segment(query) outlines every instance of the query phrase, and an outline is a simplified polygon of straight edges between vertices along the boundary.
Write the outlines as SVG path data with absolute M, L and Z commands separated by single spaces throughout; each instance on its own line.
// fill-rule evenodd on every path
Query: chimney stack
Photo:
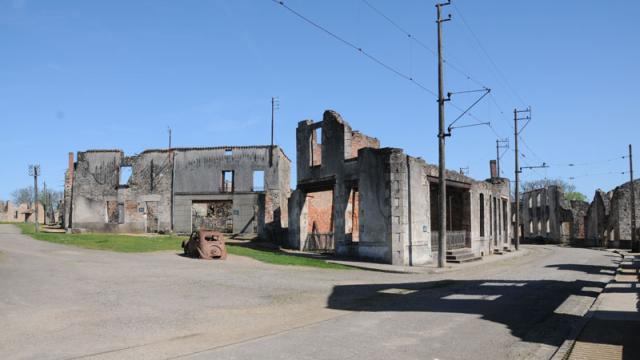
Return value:
M 496 160 L 490 160 L 490 174 L 491 178 L 496 178 L 498 177 L 497 170 L 497 164 Z
M 74 169 L 74 154 L 73 152 L 69 152 L 68 157 L 68 168 L 70 180 L 71 183 L 73 181 Z

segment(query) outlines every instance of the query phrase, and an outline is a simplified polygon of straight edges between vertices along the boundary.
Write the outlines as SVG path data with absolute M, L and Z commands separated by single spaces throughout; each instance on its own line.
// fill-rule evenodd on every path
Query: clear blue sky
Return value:
M 120 148 L 130 154 L 149 148 L 167 147 L 167 126 L 174 128 L 174 146 L 203 146 L 265 144 L 269 142 L 270 96 L 279 96 L 276 139 L 290 157 L 295 158 L 295 125 L 303 119 L 320 120 L 324 109 L 336 109 L 356 129 L 379 138 L 384 146 L 404 148 L 409 154 L 437 163 L 437 109 L 434 97 L 306 23 L 270 0 L 172 1 L 62 1 L 0 0 L 0 153 L 2 157 L 0 197 L 7 199 L 13 189 L 33 184 L 27 173 L 27 164 L 39 161 L 47 185 L 61 189 L 68 152 L 99 148 Z M 477 118 L 490 121 L 497 133 L 512 140 L 512 108 L 532 105 L 533 119 L 523 134 L 528 147 L 523 147 L 525 164 L 551 163 L 550 169 L 524 172 L 523 179 L 575 176 L 576 187 L 590 198 L 596 188 L 610 189 L 628 179 L 628 175 L 582 176 L 586 174 L 627 170 L 627 160 L 620 159 L 587 167 L 572 167 L 552 165 L 605 160 L 625 155 L 628 143 L 633 143 L 640 158 L 639 128 L 640 32 L 640 3 L 636 1 L 501 1 L 453 0 L 499 71 L 499 75 L 471 35 L 455 8 L 447 8 L 454 20 L 445 24 L 445 57 L 493 90 L 494 101 L 488 98 L 472 111 Z M 400 32 L 360 0 L 326 1 L 288 0 L 286 4 L 352 42 L 431 89 L 436 90 L 436 58 Z M 447 168 L 469 167 L 471 176 L 481 179 L 488 177 L 488 160 L 495 158 L 495 134 L 486 126 L 457 130 L 447 144 Z M 434 0 L 385 1 L 368 1 L 433 50 L 436 38 Z M 472 90 L 479 87 L 451 68 L 446 68 L 446 91 Z M 513 151 L 503 158 L 503 168 L 508 177 L 513 178 Z M 458 96 L 453 99 L 461 108 L 475 100 L 472 96 Z M 451 121 L 460 113 L 448 106 L 447 117 Z

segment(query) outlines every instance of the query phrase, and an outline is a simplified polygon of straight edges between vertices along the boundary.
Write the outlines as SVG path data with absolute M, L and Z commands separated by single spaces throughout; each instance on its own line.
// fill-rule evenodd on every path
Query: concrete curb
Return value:
M 574 327 L 568 337 L 556 351 L 549 360 L 564 360 L 568 359 L 578 338 L 586 325 L 594 315 L 594 309 L 602 302 L 602 298 L 599 294 L 589 308 L 586 314 L 582 318 Z M 608 285 L 615 281 L 616 276 L 614 275 L 604 287 L 603 292 L 607 285 Z M 619 255 L 622 260 L 625 258 L 624 254 L 614 251 L 612 252 Z M 622 261 L 621 261 L 616 270 L 616 275 L 621 266 Z
M 439 268 L 432 266 L 418 266 L 410 267 L 396 266 L 385 264 L 361 262 L 357 261 L 339 260 L 326 260 L 327 263 L 337 264 L 362 270 L 398 274 L 413 274 L 417 275 L 422 274 L 441 274 L 455 271 L 462 270 L 484 265 L 496 263 L 515 258 L 522 257 L 529 255 L 530 251 L 526 249 L 521 249 L 520 251 L 511 253 L 507 256 L 501 255 L 491 255 L 491 257 L 485 261 L 477 261 L 461 264 L 457 264 L 453 265 L 449 264 L 444 268 Z

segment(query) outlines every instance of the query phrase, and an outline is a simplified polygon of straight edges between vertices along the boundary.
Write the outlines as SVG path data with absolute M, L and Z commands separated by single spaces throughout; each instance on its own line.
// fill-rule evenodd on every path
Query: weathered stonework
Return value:
M 587 215 L 589 204 L 582 201 L 565 201 L 563 189 L 558 186 L 554 185 L 521 193 L 520 212 L 521 231 L 524 242 L 567 243 L 578 241 L 584 241 L 586 232 L 585 227 L 585 219 Z
M 422 265 L 433 261 L 433 239 L 437 237 L 437 223 L 433 220 L 437 213 L 437 167 L 427 164 L 424 160 L 406 155 L 400 148 L 379 148 L 379 141 L 355 131 L 335 111 L 325 111 L 322 122 L 300 121 L 296 130 L 297 152 L 297 186 L 289 201 L 289 246 L 303 250 L 330 250 L 340 255 L 400 265 Z M 448 239 L 459 239 L 459 247 L 468 248 L 478 255 L 486 255 L 495 250 L 510 246 L 510 227 L 506 226 L 510 217 L 508 180 L 494 177 L 482 183 L 455 172 L 447 171 L 448 200 L 451 205 L 448 212 Z M 330 205 L 326 197 L 327 191 L 332 195 Z M 486 210 L 480 218 L 480 207 Z M 326 218 L 330 209 L 330 220 Z M 317 135 L 321 130 L 322 138 Z
M 289 192 L 290 161 L 279 147 L 260 146 L 238 147 L 182 148 L 144 151 L 138 155 L 128 157 L 118 150 L 92 150 L 78 153 L 76 162 L 68 169 L 65 184 L 64 208 L 68 218 L 65 222 L 66 227 L 84 228 L 93 231 L 143 233 L 170 232 L 189 233 L 197 226 L 215 226 L 217 230 L 235 233 L 254 233 L 271 238 L 280 236 L 287 225 L 287 200 Z M 124 167 L 131 167 L 131 176 L 126 183 L 120 184 L 120 173 Z M 254 171 L 264 172 L 264 184 L 253 184 Z M 230 176 L 230 180 L 225 181 L 225 174 Z M 221 203 L 229 203 L 228 208 Z
M 4 202 L 0 202 L 0 222 L 13 222 L 17 223 L 24 222 L 35 223 L 35 212 L 33 206 L 29 206 L 29 204 L 24 203 L 17 205 L 9 201 Z M 38 206 L 39 216 L 38 222 L 41 224 L 45 224 L 45 214 L 43 206 L 39 202 Z M 54 213 L 54 221 L 56 215 Z
M 629 181 L 615 188 L 611 193 L 610 209 L 606 224 L 604 235 L 604 241 L 607 247 L 624 248 L 631 248 L 631 187 Z M 635 206 L 636 216 L 640 215 L 640 180 L 634 180 L 634 186 L 636 202 Z

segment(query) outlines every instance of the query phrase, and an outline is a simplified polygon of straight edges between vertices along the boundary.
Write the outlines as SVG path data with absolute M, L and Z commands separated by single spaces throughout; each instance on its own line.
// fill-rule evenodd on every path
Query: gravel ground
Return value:
M 128 254 L 89 250 L 37 241 L 22 235 L 12 224 L 0 227 L 0 358 L 70 359 L 75 358 L 134 359 L 196 358 L 235 359 L 477 359 L 548 358 L 561 343 L 613 274 L 608 273 L 617 257 L 605 251 L 530 245 L 528 255 L 468 266 L 440 274 L 393 274 L 355 270 L 349 271 L 267 265 L 245 257 L 230 256 L 227 261 L 198 261 L 167 252 Z

